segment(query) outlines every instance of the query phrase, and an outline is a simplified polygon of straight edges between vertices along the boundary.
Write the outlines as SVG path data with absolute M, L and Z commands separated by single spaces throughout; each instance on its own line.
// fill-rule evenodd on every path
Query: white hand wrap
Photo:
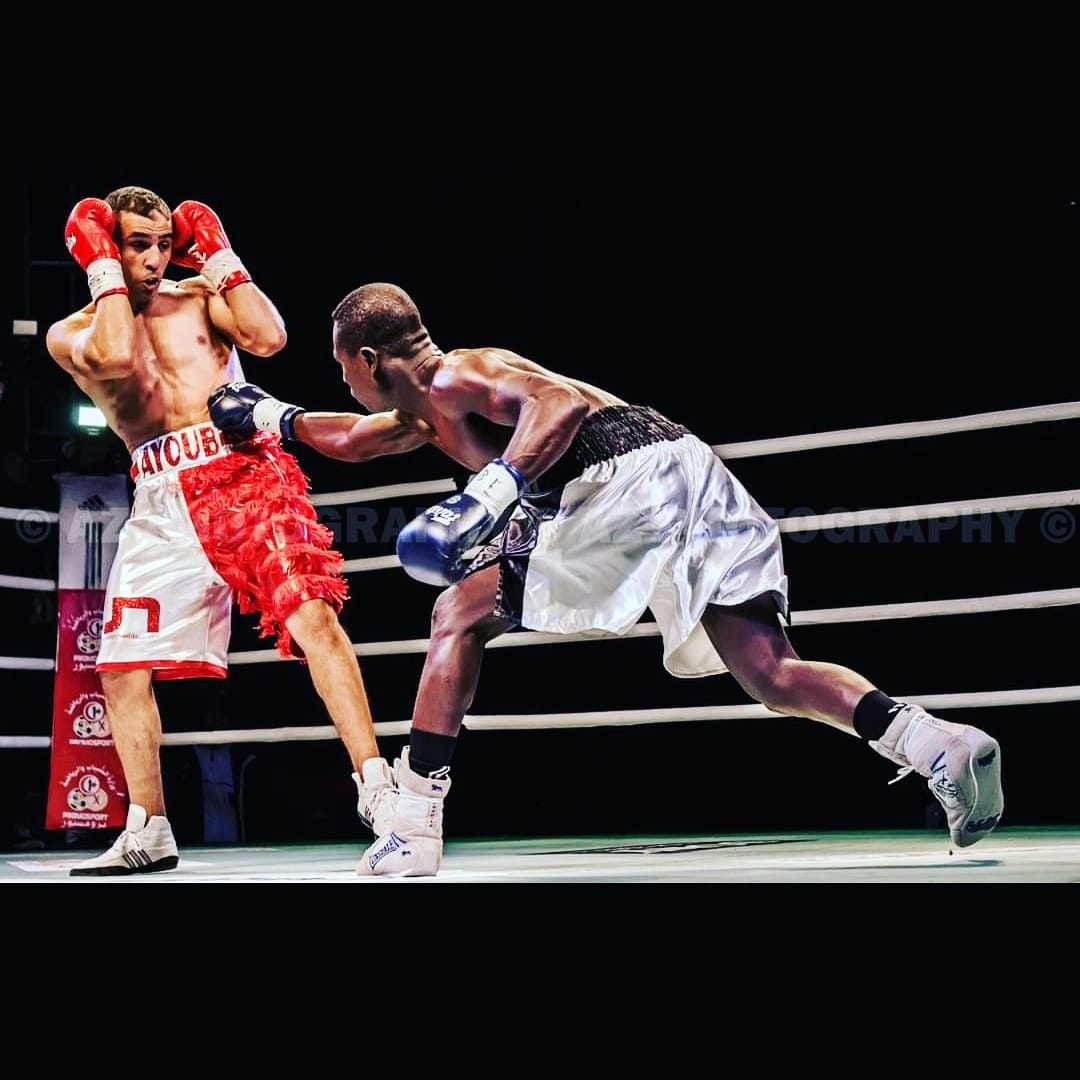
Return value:
M 91 262 L 87 268 L 88 283 L 92 299 L 95 303 L 101 296 L 113 293 L 129 293 L 125 282 L 121 263 L 117 260 L 109 258 L 102 258 Z
M 521 474 L 507 463 L 498 458 L 487 464 L 469 483 L 464 489 L 464 493 L 474 498 L 484 506 L 494 519 L 498 519 L 502 513 L 519 499 L 523 481 Z
M 272 398 L 264 398 L 257 402 L 252 411 L 252 420 L 259 430 L 269 432 L 280 436 L 284 436 L 281 425 L 281 421 L 284 414 L 298 407 Z
M 203 263 L 200 273 L 206 278 L 216 292 L 221 292 L 224 287 L 231 287 L 244 281 L 251 281 L 250 275 L 232 248 L 223 248 L 212 255 Z M 228 281 L 236 274 L 236 281 Z

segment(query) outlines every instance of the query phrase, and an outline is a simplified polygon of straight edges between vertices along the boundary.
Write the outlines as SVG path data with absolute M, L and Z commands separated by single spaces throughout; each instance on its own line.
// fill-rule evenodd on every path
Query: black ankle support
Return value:
M 877 740 L 881 738 L 894 717 L 896 710 L 904 706 L 880 691 L 874 690 L 865 695 L 858 703 L 855 709 L 853 723 L 856 733 L 861 737 L 868 740 Z
M 418 775 L 424 777 L 432 776 L 439 770 L 449 767 L 457 742 L 457 737 L 415 729 L 410 732 L 409 747 L 409 767 Z

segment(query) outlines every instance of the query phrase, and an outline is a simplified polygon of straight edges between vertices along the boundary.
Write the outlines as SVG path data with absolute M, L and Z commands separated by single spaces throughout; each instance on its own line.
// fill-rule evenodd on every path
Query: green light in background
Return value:
M 91 429 L 101 429 L 107 426 L 104 414 L 96 406 L 79 404 L 76 408 L 76 423 L 80 428 Z

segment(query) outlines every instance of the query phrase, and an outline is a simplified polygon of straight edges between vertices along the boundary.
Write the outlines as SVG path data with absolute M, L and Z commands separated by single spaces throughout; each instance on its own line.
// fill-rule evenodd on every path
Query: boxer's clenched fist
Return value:
M 219 217 L 208 205 L 187 199 L 173 210 L 173 263 L 195 270 L 204 276 L 216 291 L 222 292 L 252 280 L 250 275 L 232 249 Z
M 69 215 L 65 228 L 65 243 L 71 255 L 87 274 L 92 299 L 96 302 L 102 297 L 112 294 L 129 294 L 124 278 L 119 250 L 113 238 L 115 215 L 108 203 L 98 198 L 85 198 L 76 204 Z

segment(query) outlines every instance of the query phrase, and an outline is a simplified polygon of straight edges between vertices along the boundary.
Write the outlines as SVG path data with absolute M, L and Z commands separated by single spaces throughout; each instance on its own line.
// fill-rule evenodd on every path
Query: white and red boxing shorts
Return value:
M 162 435 L 135 448 L 131 457 L 135 492 L 131 514 L 121 530 L 106 589 L 99 672 L 152 667 L 156 678 L 225 677 L 233 601 L 243 613 L 259 613 L 259 636 L 277 635 L 277 648 L 282 657 L 301 657 L 283 623 L 303 601 L 321 598 L 340 611 L 349 590 L 341 571 L 342 555 L 331 549 L 332 533 L 321 524 L 307 494 L 308 482 L 295 458 L 282 449 L 278 436 L 262 433 L 245 442 L 230 445 L 213 423 L 205 422 Z

